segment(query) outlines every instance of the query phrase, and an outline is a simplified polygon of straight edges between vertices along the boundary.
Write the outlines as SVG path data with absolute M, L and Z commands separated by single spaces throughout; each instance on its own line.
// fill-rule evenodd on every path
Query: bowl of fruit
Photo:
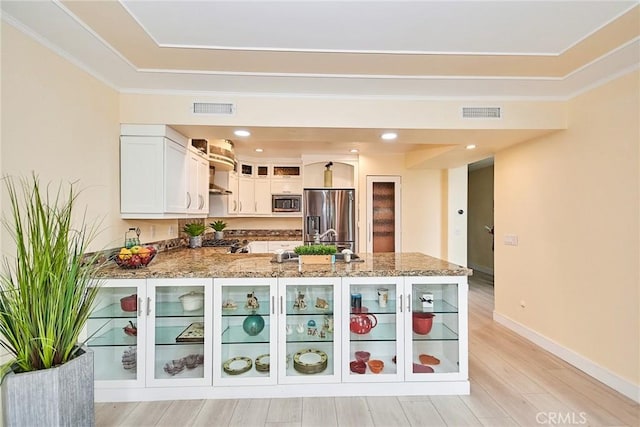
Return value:
M 122 247 L 114 259 L 117 264 L 122 268 L 128 269 L 139 268 L 147 266 L 156 255 L 157 251 L 154 246 L 134 246 L 130 248 Z

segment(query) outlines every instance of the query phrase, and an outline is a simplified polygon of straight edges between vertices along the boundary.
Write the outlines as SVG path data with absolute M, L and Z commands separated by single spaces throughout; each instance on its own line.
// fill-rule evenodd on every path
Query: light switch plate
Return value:
M 506 234 L 508 235 L 504 235 L 503 241 L 505 245 L 518 246 L 518 236 L 516 235 Z

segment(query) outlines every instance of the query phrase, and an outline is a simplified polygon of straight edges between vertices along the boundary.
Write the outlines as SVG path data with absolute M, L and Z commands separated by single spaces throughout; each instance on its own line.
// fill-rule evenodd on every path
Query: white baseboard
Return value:
M 478 271 L 486 274 L 493 275 L 494 275 L 494 269 L 489 267 L 474 264 L 469 262 L 468 267 L 475 271 Z
M 636 402 L 640 403 L 640 386 L 633 383 L 625 379 L 579 354 L 565 347 L 529 328 L 495 311 L 493 313 L 493 319 L 497 322 L 527 339 L 596 379 Z

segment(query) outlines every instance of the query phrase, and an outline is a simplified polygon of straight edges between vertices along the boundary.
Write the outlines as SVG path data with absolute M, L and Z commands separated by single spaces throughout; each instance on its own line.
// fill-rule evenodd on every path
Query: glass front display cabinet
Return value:
M 145 279 L 121 279 L 102 283 L 97 283 L 100 287 L 95 307 L 86 324 L 87 344 L 94 354 L 94 378 L 98 386 L 106 386 L 119 387 L 127 385 L 144 386 L 145 335 L 143 303 L 145 299 Z
M 317 383 L 338 382 L 340 378 L 340 361 L 341 357 L 339 349 L 340 332 L 340 278 L 287 278 L 278 280 L 280 323 L 279 336 L 283 338 L 279 339 L 279 383 Z
M 276 290 L 276 279 L 240 279 L 215 279 L 214 296 L 216 315 L 214 321 L 215 350 L 214 369 L 215 383 L 220 385 L 261 384 L 275 384 L 277 380 L 276 356 L 277 344 Z
M 211 385 L 212 351 L 211 333 L 212 321 L 212 279 L 180 279 L 147 279 L 147 313 L 146 311 L 148 334 L 147 341 L 148 355 L 146 369 L 147 385 L 154 386 L 187 385 Z
M 343 371 L 342 378 L 343 382 L 362 381 L 395 381 L 402 377 L 402 363 L 398 364 L 398 360 L 402 360 L 402 326 L 399 296 L 402 295 L 403 278 L 385 277 L 376 278 L 351 278 L 343 280 L 343 309 L 350 315 L 344 316 L 342 326 L 348 339 L 343 347 Z
M 406 277 L 405 282 L 406 297 L 408 310 L 405 319 L 405 352 L 407 356 L 405 361 L 406 379 L 419 381 L 424 380 L 424 376 L 436 374 L 442 379 L 458 379 L 467 375 L 467 321 L 461 317 L 461 313 L 466 313 L 467 283 L 457 283 L 457 278 L 412 278 Z M 466 356 L 461 359 L 461 353 Z

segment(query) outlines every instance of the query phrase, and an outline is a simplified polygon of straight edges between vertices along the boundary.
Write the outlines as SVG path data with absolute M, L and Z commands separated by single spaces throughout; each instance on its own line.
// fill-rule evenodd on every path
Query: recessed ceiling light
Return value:
M 255 152 L 260 152 L 258 153 L 263 152 L 263 149 L 261 148 L 257 148 L 256 147 Z
M 397 138 L 397 134 L 393 132 L 389 132 L 382 134 L 381 137 L 384 140 L 394 140 Z
M 476 148 L 476 145 L 474 144 L 470 144 L 466 146 L 466 149 L 471 150 Z
M 237 130 L 233 133 L 237 136 L 242 137 L 246 137 L 251 135 L 249 131 L 245 130 Z
M 359 151 L 360 150 L 353 148 L 355 149 L 351 149 L 350 152 L 353 153 L 358 153 Z

